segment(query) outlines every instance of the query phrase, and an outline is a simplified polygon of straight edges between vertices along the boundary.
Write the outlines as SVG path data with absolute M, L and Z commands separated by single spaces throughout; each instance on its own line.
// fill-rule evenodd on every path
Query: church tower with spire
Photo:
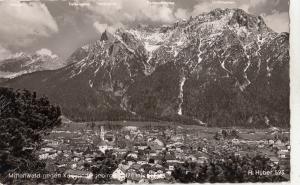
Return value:
M 100 133 L 100 137 L 102 141 L 105 141 L 104 135 L 105 137 L 105 131 L 104 126 L 101 126 Z

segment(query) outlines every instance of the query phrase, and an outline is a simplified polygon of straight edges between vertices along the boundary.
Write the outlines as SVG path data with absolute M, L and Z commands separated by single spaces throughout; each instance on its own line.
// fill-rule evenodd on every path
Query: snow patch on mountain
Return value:
M 150 42 L 145 42 L 145 49 L 149 52 L 151 53 L 158 49 L 160 46 L 161 45 L 150 44 Z
M 224 30 L 224 28 L 228 26 L 228 23 L 232 17 L 234 12 L 232 10 L 229 12 L 224 16 L 220 19 L 215 20 L 211 21 L 207 20 L 203 22 L 204 23 L 198 25 L 198 29 L 200 29 L 202 31 L 208 30 L 213 33 L 216 33 Z M 201 16 L 197 16 L 199 17 L 197 18 L 201 20 L 205 17 Z

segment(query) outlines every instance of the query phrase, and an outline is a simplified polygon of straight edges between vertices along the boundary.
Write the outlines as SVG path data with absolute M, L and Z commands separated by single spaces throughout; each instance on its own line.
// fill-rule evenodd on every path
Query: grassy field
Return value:
M 99 129 L 101 125 L 102 126 L 121 127 L 119 128 L 126 126 L 134 126 L 142 128 L 151 129 L 151 128 L 155 129 L 156 128 L 160 129 L 171 128 L 177 128 L 181 129 L 188 130 L 191 132 L 198 132 L 206 138 L 213 138 L 216 133 L 217 132 L 223 129 L 234 129 L 232 128 L 209 127 L 207 127 L 196 125 L 183 125 L 173 122 L 152 122 L 130 121 L 99 121 L 97 122 L 73 122 L 65 123 L 61 126 L 68 130 L 73 131 L 85 129 L 90 129 L 92 128 L 88 126 L 92 124 L 94 125 L 93 129 Z M 241 138 L 247 140 L 254 140 L 273 139 L 275 135 L 268 134 L 269 130 L 267 129 L 258 129 L 240 128 L 236 128 L 239 132 L 240 139 Z

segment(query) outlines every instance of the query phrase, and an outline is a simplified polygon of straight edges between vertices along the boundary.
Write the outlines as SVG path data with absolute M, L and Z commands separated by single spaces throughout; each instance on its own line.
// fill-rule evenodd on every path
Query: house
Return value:
M 180 147 L 176 147 L 175 151 L 176 150 L 178 152 L 183 152 L 182 148 Z
M 164 179 L 166 177 L 165 173 L 161 170 L 156 170 L 158 171 L 153 170 L 149 170 L 148 174 L 146 176 L 148 179 L 153 180 Z
M 97 148 L 103 153 L 105 153 L 106 150 L 108 150 L 112 149 L 112 147 L 107 145 L 101 145 Z
M 56 158 L 58 155 L 57 153 L 54 153 L 50 155 L 49 154 L 48 159 L 52 159 L 52 160 Z
M 128 135 L 126 135 L 125 138 L 127 140 L 131 140 L 130 136 Z
M 86 162 L 91 163 L 93 160 L 93 158 L 91 157 L 86 157 L 85 160 Z
M 150 157 L 153 157 L 159 155 L 155 152 L 152 152 L 152 150 L 149 154 Z
M 238 152 L 234 152 L 234 156 L 240 156 L 242 155 Z
M 141 165 L 136 163 L 134 164 L 132 164 L 129 169 L 133 169 L 139 171 L 141 169 Z
M 44 147 L 46 148 L 41 148 L 42 151 L 47 152 L 53 151 L 54 149 L 50 147 Z
M 285 149 L 281 149 L 280 151 L 285 153 L 289 153 L 289 150 Z
M 125 169 L 121 168 L 123 167 L 118 167 L 112 174 L 111 178 L 117 180 L 121 182 L 125 181 L 126 177 L 126 174 Z
M 137 169 L 133 168 L 129 168 L 126 173 L 127 180 L 134 182 L 138 182 L 142 179 L 145 178 L 145 175 Z
M 187 160 L 195 162 L 197 159 L 194 155 L 187 155 L 186 157 L 185 155 L 185 160 Z
M 35 148 L 31 147 L 24 147 L 23 146 L 22 151 L 31 151 Z
M 77 168 L 77 164 L 76 163 L 72 163 L 74 164 L 71 164 L 71 169 L 73 169 Z
M 159 170 L 163 169 L 163 166 L 159 164 L 155 164 L 151 167 L 156 169 Z
M 67 178 L 80 179 L 92 179 L 93 177 L 93 173 L 88 171 L 76 170 L 67 170 L 64 174 Z
M 268 139 L 268 143 L 271 145 L 273 145 L 275 143 L 274 140 L 270 139 L 269 141 Z
M 149 180 L 145 178 L 143 178 L 137 183 L 142 184 L 149 184 Z
M 148 144 L 149 147 L 153 150 L 162 150 L 163 147 L 164 149 L 164 143 L 160 140 L 156 138 L 157 139 L 149 139 L 147 144 Z
M 207 153 L 207 151 L 208 153 L 207 148 L 203 147 L 202 150 L 202 152 Z
M 138 133 L 135 137 L 137 138 L 135 139 L 142 140 L 144 137 L 142 133 Z
M 148 162 L 146 161 L 137 161 L 137 164 L 143 165 L 144 164 L 148 164 Z
M 179 147 L 183 145 L 183 143 L 181 142 L 174 142 L 176 143 L 167 144 L 166 147 L 169 148 L 170 148 L 174 146 L 175 148 L 175 146 L 179 146 Z
M 140 150 L 144 150 L 149 146 L 138 146 L 137 148 Z
M 51 150 L 50 152 L 43 153 L 38 156 L 40 160 L 47 159 L 52 159 L 52 160 L 56 158 L 58 155 L 55 150 Z
M 153 142 L 160 146 L 164 146 L 163 140 L 162 142 L 161 140 L 156 138 Z
M 173 141 L 175 141 L 175 142 L 184 140 L 184 137 L 181 135 L 173 135 L 173 137 L 172 135 L 170 139 Z
M 119 164 L 118 167 L 119 168 L 123 171 L 126 172 L 127 168 L 128 170 L 132 164 L 125 164 L 121 163 L 123 164 Z
M 172 170 L 167 170 L 166 173 L 166 175 L 171 176 L 172 174 Z
M 129 157 L 133 157 L 131 158 L 137 159 L 138 157 L 137 153 L 130 153 L 126 156 Z
M 122 130 L 127 131 L 138 131 L 138 127 L 134 126 L 126 126 L 122 128 Z M 124 122 L 126 122 L 125 120 Z
M 59 145 L 59 141 L 56 141 L 55 140 L 51 141 L 49 144 L 48 142 L 48 146 L 50 146 L 55 147 Z
M 272 162 L 277 165 L 279 163 L 279 159 L 276 157 L 272 157 L 270 158 L 271 162 Z
M 42 154 L 41 154 L 38 156 L 40 160 L 47 159 L 49 155 L 49 153 L 44 153 Z
M 280 129 L 276 127 L 272 127 L 271 126 L 270 131 L 275 132 L 281 131 L 280 130 Z
M 174 165 L 169 165 L 168 171 L 169 170 L 170 171 L 174 171 L 175 170 Z
M 201 163 L 201 164 L 206 162 L 208 159 L 208 158 L 204 156 L 199 156 L 201 157 L 198 157 L 197 163 Z
M 77 156 L 82 156 L 83 154 L 83 152 L 80 152 L 74 151 L 74 155 Z
M 175 153 L 175 158 L 180 160 L 184 159 L 185 156 L 183 152 L 178 152 L 180 153 Z
M 274 146 L 275 147 L 285 146 L 284 145 L 284 143 L 280 140 L 279 139 L 275 141 Z
M 232 141 L 232 144 L 234 144 L 236 145 L 240 143 L 238 139 L 232 139 L 231 143 Z
M 117 155 L 123 155 L 127 153 L 127 151 L 128 150 L 124 149 L 115 148 L 114 151 Z
M 73 157 L 73 159 L 71 159 L 75 162 L 78 162 L 80 159 L 80 157 Z
M 286 158 L 286 157 L 288 153 L 288 152 L 281 150 L 280 149 L 277 153 L 277 154 L 279 157 L 280 158 Z
M 59 168 L 66 167 L 68 165 L 64 164 L 61 164 L 56 166 Z
M 167 160 L 166 162 L 168 163 L 166 164 L 173 165 L 185 163 L 183 161 L 175 160 Z
M 127 160 L 127 165 L 130 166 L 134 164 L 135 162 L 130 160 L 128 162 Z

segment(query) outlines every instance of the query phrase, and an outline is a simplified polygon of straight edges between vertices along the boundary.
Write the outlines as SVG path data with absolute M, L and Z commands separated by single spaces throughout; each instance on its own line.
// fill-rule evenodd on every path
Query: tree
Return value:
M 239 132 L 235 129 L 233 129 L 230 134 L 232 134 L 230 135 L 234 138 L 239 138 Z
M 217 131 L 214 137 L 215 140 L 220 140 L 222 137 L 220 133 L 218 132 Z
M 228 136 L 228 132 L 226 130 L 222 130 L 222 134 L 224 138 L 227 138 Z
M 90 127 L 93 131 L 95 127 L 95 122 L 92 122 L 90 126 Z
M 176 165 L 172 175 L 177 182 L 188 183 L 196 182 L 201 183 L 208 182 L 212 183 L 219 182 L 228 182 L 232 183 L 237 182 L 279 182 L 287 180 L 280 176 L 273 174 L 267 176 L 253 175 L 249 175 L 249 171 L 256 171 L 254 170 L 266 171 L 279 170 L 281 167 L 270 165 L 269 159 L 265 156 L 257 155 L 251 158 L 248 156 L 242 157 L 237 157 L 233 154 L 223 153 L 222 155 L 222 159 L 218 159 L 213 157 L 210 158 L 207 163 L 201 164 L 194 164 L 196 163 L 186 161 L 184 164 Z
M 113 156 L 111 151 L 106 151 L 102 158 L 96 158 L 94 161 L 95 165 L 93 165 L 92 170 L 92 171 L 94 175 L 93 182 L 98 183 L 108 183 L 111 179 L 111 175 L 117 168 L 120 161 L 116 159 L 114 155 Z
M 61 124 L 60 118 L 61 114 L 60 108 L 57 106 L 51 105 L 46 97 L 37 98 L 36 93 L 32 93 L 26 90 L 19 90 L 15 91 L 7 88 L 0 88 L 0 138 L 1 136 L 0 145 L 0 169 L 1 179 L 10 180 L 5 177 L 9 171 L 20 172 L 40 172 L 46 165 L 36 160 L 35 151 L 38 150 L 41 145 L 42 137 L 49 132 L 52 128 Z

